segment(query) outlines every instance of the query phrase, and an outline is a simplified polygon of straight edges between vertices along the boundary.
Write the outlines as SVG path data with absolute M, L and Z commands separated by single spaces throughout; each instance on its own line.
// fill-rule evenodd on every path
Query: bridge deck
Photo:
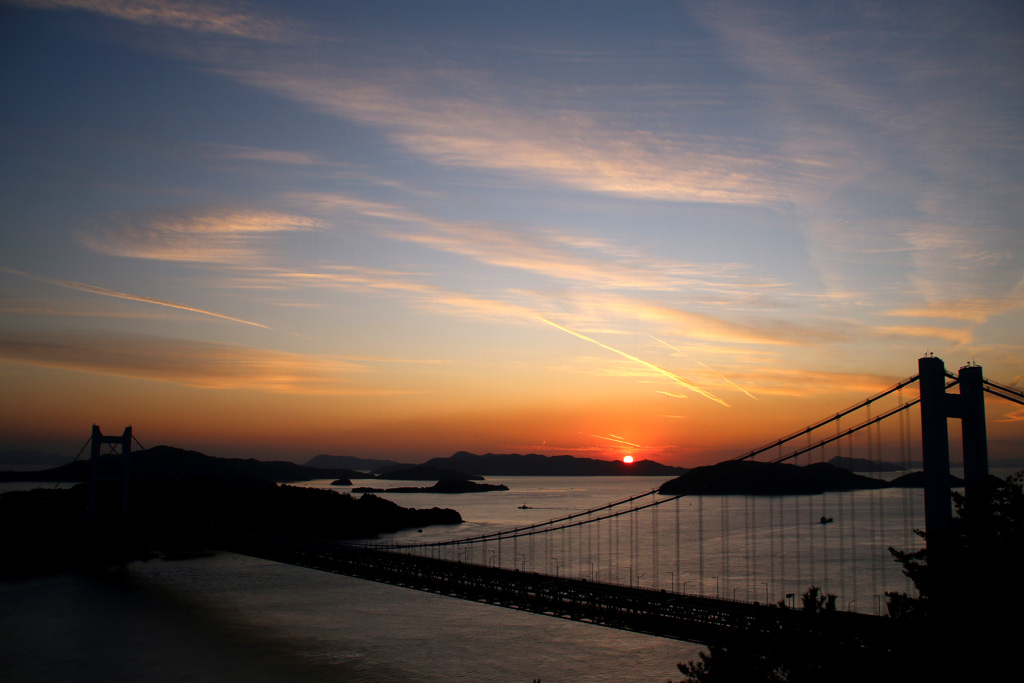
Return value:
M 827 612 L 815 614 L 780 607 L 695 596 L 575 579 L 565 579 L 543 574 L 441 560 L 360 547 L 323 549 L 246 543 L 231 549 L 240 553 L 281 562 L 484 603 L 658 636 L 706 644 L 726 644 L 740 640 L 777 637 L 823 637 L 855 647 L 884 646 L 890 633 L 891 619 L 849 612 Z

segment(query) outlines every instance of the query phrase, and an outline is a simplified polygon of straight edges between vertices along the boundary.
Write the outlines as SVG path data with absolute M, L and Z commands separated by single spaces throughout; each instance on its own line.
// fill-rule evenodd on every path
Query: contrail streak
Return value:
M 589 434 L 582 432 L 578 432 L 581 434 L 592 437 L 610 441 L 624 445 L 626 445 L 638 448 L 643 448 L 638 444 L 637 444 L 626 441 L 620 437 L 616 437 L 615 435 L 610 435 L 607 437 L 594 434 Z
M 661 393 L 671 397 L 676 398 L 685 399 L 690 397 L 683 394 L 677 394 L 660 390 L 656 393 Z
M 569 329 L 537 315 L 537 319 L 554 327 L 586 341 L 590 342 L 669 378 L 690 390 L 718 403 L 726 407 L 730 407 L 728 403 L 690 381 L 654 364 L 607 345 L 601 342 Z
M 266 325 L 186 305 L 168 301 L 125 293 L 77 282 L 47 278 L 0 266 L 0 271 L 57 286 L 111 297 L 158 305 L 201 314 L 256 327 L 269 330 L 274 329 Z
M 652 335 L 649 336 L 653 339 L 693 360 L 709 371 L 712 372 L 731 385 L 751 398 L 757 401 L 757 397 L 747 390 L 715 370 L 711 368 L 701 361 L 694 358 L 680 349 Z

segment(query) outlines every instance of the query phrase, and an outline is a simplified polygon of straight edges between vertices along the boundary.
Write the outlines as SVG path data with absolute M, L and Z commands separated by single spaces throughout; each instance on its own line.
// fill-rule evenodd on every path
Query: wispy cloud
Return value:
M 962 330 L 935 326 L 915 325 L 904 325 L 900 326 L 877 326 L 873 331 L 878 334 L 893 336 L 905 336 L 921 338 L 927 340 L 940 340 L 953 343 L 961 347 L 969 346 L 975 339 L 974 334 L 970 329 Z
M 866 288 L 892 288 L 933 301 L 946 298 L 951 287 L 971 298 L 990 298 L 1005 287 L 1006 255 L 1020 252 L 1019 230 L 1006 230 L 1023 206 L 1018 189 L 1021 171 L 1019 109 L 1004 93 L 1021 90 L 1021 71 L 1010 66 L 1021 61 L 1021 44 L 1014 20 L 998 12 L 965 14 L 953 3 L 871 5 L 862 3 L 810 7 L 742 1 L 690 3 L 690 8 L 755 84 L 761 117 L 773 126 L 773 148 L 780 154 L 823 161 L 820 172 L 798 197 L 813 264 L 829 287 L 843 289 L 858 281 Z M 888 255 L 881 269 L 879 252 Z
M 729 357 L 731 366 L 741 364 L 762 365 L 766 359 L 750 348 L 751 342 L 777 347 L 784 344 L 807 344 L 811 333 L 804 331 L 804 339 L 784 340 L 801 334 L 801 330 L 787 331 L 785 337 L 773 337 L 763 331 L 755 334 L 754 327 L 737 326 L 734 330 L 726 323 L 708 316 L 692 315 L 664 306 L 655 307 L 657 314 L 644 310 L 643 302 L 623 297 L 613 306 L 604 298 L 589 301 L 584 297 L 559 297 L 557 302 L 544 296 L 511 290 L 502 291 L 500 297 L 455 291 L 426 282 L 429 274 L 349 266 L 333 266 L 315 270 L 255 269 L 248 272 L 236 272 L 229 281 L 230 287 L 274 290 L 285 289 L 328 289 L 383 296 L 400 300 L 410 306 L 440 314 L 500 323 L 529 324 L 541 321 L 618 354 L 629 363 L 619 365 L 605 361 L 595 361 L 602 372 L 624 377 L 665 376 L 694 392 L 717 401 L 722 400 L 706 387 L 738 391 L 752 395 L 734 379 L 707 369 L 703 382 L 693 381 L 659 366 L 550 321 L 550 315 L 557 313 L 591 329 L 606 327 L 609 334 L 617 333 L 625 320 L 642 320 L 670 333 L 695 342 L 716 358 Z M 757 380 L 745 375 L 750 386 L 758 386 Z M 594 372 L 592 359 L 588 359 L 589 372 Z
M 893 384 L 895 379 L 891 376 L 867 373 L 830 371 L 804 368 L 800 367 L 782 368 L 769 365 L 761 365 L 755 368 L 732 371 L 732 375 L 737 381 L 750 386 L 756 386 L 758 395 L 763 399 L 770 397 L 808 398 L 834 396 L 839 388 L 855 397 L 871 395 Z M 845 405 L 835 405 L 834 410 L 842 409 Z M 820 416 L 821 409 L 816 408 L 814 412 Z M 911 374 L 908 368 L 907 376 Z
M 951 301 L 950 286 L 955 283 L 958 298 L 978 300 L 994 299 L 993 294 L 998 292 L 1020 304 L 1024 299 L 1024 289 L 1021 284 L 1020 271 L 1016 256 L 1017 251 L 1007 240 L 993 240 L 991 235 L 979 230 L 966 230 L 961 226 L 944 223 L 931 223 L 916 230 L 904 232 L 904 237 L 913 249 L 909 252 L 914 269 L 910 277 L 916 292 L 928 302 Z M 1008 240 L 1020 242 L 1018 237 Z
M 582 110 L 553 109 L 541 99 L 526 104 L 487 86 L 477 73 L 460 73 L 458 69 L 411 71 L 415 67 L 359 73 L 291 60 L 253 62 L 250 56 L 233 60 L 222 55 L 217 67 L 222 74 L 344 119 L 377 128 L 403 148 L 436 164 L 512 173 L 541 182 L 619 196 L 686 201 L 751 204 L 773 203 L 790 199 L 789 181 L 810 171 L 801 160 L 788 159 L 703 135 L 658 134 L 605 124 Z M 436 86 L 429 96 L 422 83 L 432 83 Z M 459 92 L 472 82 L 473 94 Z
M 0 338 L 0 356 L 4 361 L 108 375 L 154 380 L 210 389 L 232 389 L 243 388 L 282 393 L 309 394 L 374 394 L 407 393 L 358 383 L 353 379 L 370 372 L 366 366 L 333 357 L 313 356 L 228 344 L 132 335 L 101 336 L 85 333 L 72 336 L 12 333 Z
M 605 311 L 605 315 L 651 323 L 674 336 L 698 341 L 737 344 L 764 344 L 776 346 L 806 346 L 833 343 L 845 339 L 847 334 L 824 322 L 817 325 L 802 324 L 794 320 L 781 317 L 765 319 L 751 312 L 746 313 L 749 322 L 734 322 L 723 316 L 688 310 L 681 306 L 668 305 L 659 301 L 640 297 L 611 294 L 603 296 L 594 296 L 591 303 L 596 309 Z
M 333 163 L 318 155 L 308 152 L 280 149 L 272 149 L 248 146 L 215 144 L 207 146 L 208 154 L 215 158 L 301 166 L 321 166 L 334 165 Z
M 259 261 L 264 255 L 263 245 L 275 234 L 318 229 L 324 226 L 324 222 L 301 216 L 269 211 L 224 208 L 140 214 L 132 216 L 120 215 L 111 216 L 91 230 L 82 234 L 80 238 L 84 245 L 97 252 L 115 256 L 194 263 L 243 264 Z
M 284 40 L 293 34 L 285 24 L 236 9 L 243 3 L 203 2 L 183 0 L 12 0 L 19 4 L 39 9 L 85 11 L 141 25 L 172 27 L 194 33 L 209 34 L 275 42 Z
M 299 288 L 332 289 L 382 295 L 397 298 L 420 307 L 450 314 L 493 320 L 527 320 L 536 316 L 534 310 L 514 301 L 469 294 L 440 287 L 426 282 L 424 274 L 353 266 L 328 266 L 318 270 L 259 269 L 236 274 L 231 281 L 231 286 L 256 289 Z
M 1024 301 L 1020 300 L 1015 297 L 1008 297 L 1000 300 L 982 299 L 950 299 L 935 301 L 923 307 L 896 309 L 885 313 L 885 315 L 914 318 L 928 318 L 977 323 L 983 323 L 995 316 L 1007 314 L 1024 308 Z
M 691 340 L 737 345 L 737 349 L 752 343 L 783 347 L 825 343 L 838 338 L 834 332 L 778 321 L 761 324 L 739 324 L 709 315 L 691 312 L 640 298 L 598 293 L 587 290 L 571 294 L 560 290 L 556 296 L 521 290 L 497 289 L 491 294 L 462 292 L 431 283 L 431 273 L 378 269 L 359 266 L 326 266 L 316 269 L 292 270 L 280 268 L 243 269 L 234 272 L 226 282 L 227 286 L 240 289 L 335 289 L 397 298 L 413 306 L 443 314 L 502 322 L 529 322 L 544 318 L 556 310 L 563 316 L 590 327 L 606 327 L 609 332 L 617 332 L 626 321 L 641 321 L 652 325 L 665 333 Z
M 733 263 L 699 263 L 653 257 L 609 239 L 548 228 L 492 223 L 482 221 L 464 222 L 447 221 L 400 206 L 331 193 L 287 193 L 283 198 L 291 205 L 324 214 L 346 211 L 355 216 L 372 221 L 377 235 L 390 239 L 418 244 L 436 250 L 461 256 L 481 264 L 506 268 L 556 281 L 568 282 L 599 290 L 687 291 L 691 297 L 696 293 L 741 297 L 749 301 L 759 293 L 782 288 L 782 283 L 745 274 L 743 266 Z
M 1024 408 L 1007 412 L 1002 418 L 994 420 L 997 422 L 1008 423 L 1019 423 L 1024 422 Z
M 24 316 L 49 316 L 66 319 L 83 318 L 131 319 L 137 320 L 148 317 L 134 306 L 130 311 L 124 307 L 84 306 L 81 300 L 64 297 L 53 297 L 21 296 L 14 297 L 0 296 L 0 313 Z M 166 314 L 166 312 L 154 313 L 149 317 L 156 318 Z
M 525 231 L 482 224 L 434 224 L 432 233 L 387 231 L 384 235 L 394 239 L 412 242 L 445 252 L 457 254 L 485 264 L 518 270 L 552 279 L 584 283 L 594 287 L 655 290 L 674 290 L 696 282 L 684 264 L 674 264 L 645 262 L 634 255 L 614 254 L 611 243 L 595 240 L 574 242 L 569 236 L 545 231 Z
M 419 213 L 397 205 L 360 198 L 338 193 L 306 192 L 288 192 L 281 195 L 282 200 L 290 205 L 322 214 L 332 214 L 339 211 L 348 211 L 355 215 L 404 223 L 434 225 L 437 221 Z

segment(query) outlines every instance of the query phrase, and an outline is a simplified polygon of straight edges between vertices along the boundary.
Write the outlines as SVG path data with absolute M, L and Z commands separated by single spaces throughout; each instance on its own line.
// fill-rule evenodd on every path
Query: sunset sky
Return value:
M 305 460 L 321 452 L 418 461 L 460 450 L 648 458 L 688 466 L 726 458 L 796 430 L 916 372 L 917 358 L 932 351 L 952 370 L 976 360 L 989 378 L 1010 385 L 1024 372 L 1024 4 L 1004 2 L 411 2 L 100 0 L 0 0 L 0 429 L 5 446 L 74 455 L 95 423 L 111 434 L 130 424 L 144 446 L 165 443 L 217 455 Z M 998 455 L 1024 442 L 1024 409 L 990 398 L 990 438 Z

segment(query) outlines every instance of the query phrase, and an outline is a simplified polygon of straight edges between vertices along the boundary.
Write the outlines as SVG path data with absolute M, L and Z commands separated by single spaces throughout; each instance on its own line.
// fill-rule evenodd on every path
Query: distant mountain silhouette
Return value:
M 308 481 L 316 479 L 357 478 L 372 478 L 361 472 L 335 469 L 320 469 L 305 467 L 291 462 L 219 458 L 192 451 L 162 445 L 146 450 L 133 452 L 131 456 L 132 468 L 145 476 L 158 479 L 178 477 L 183 478 L 223 478 L 238 481 L 249 478 L 277 481 Z M 45 470 L 7 472 L 0 472 L 0 481 L 44 481 L 83 482 L 91 479 L 89 459 L 82 459 L 68 464 Z M 99 462 L 100 475 L 113 476 L 121 471 L 121 455 L 103 455 Z
M 806 466 L 799 466 L 785 463 L 768 465 L 751 461 L 727 461 L 714 465 L 695 468 L 683 475 L 662 485 L 658 493 L 677 495 L 681 494 L 700 495 L 740 494 L 757 495 L 812 495 L 826 492 L 884 488 L 890 487 L 887 482 L 859 475 L 827 463 L 818 463 Z
M 401 467 L 400 463 L 391 460 L 364 458 L 353 456 L 345 456 L 321 454 L 314 457 L 304 464 L 308 467 L 322 469 L 343 469 L 367 471 L 372 471 L 387 467 Z
M 648 459 L 628 464 L 617 460 L 613 461 L 574 457 L 569 455 L 549 456 L 534 454 L 492 454 L 478 455 L 461 451 L 447 458 L 436 458 L 426 462 L 425 466 L 444 467 L 470 474 L 490 476 L 670 476 L 684 473 L 687 469 L 664 465 Z
M 887 472 L 904 471 L 906 468 L 894 463 L 884 462 L 860 458 L 854 458 L 843 456 L 835 456 L 826 462 L 830 464 L 854 472 Z

